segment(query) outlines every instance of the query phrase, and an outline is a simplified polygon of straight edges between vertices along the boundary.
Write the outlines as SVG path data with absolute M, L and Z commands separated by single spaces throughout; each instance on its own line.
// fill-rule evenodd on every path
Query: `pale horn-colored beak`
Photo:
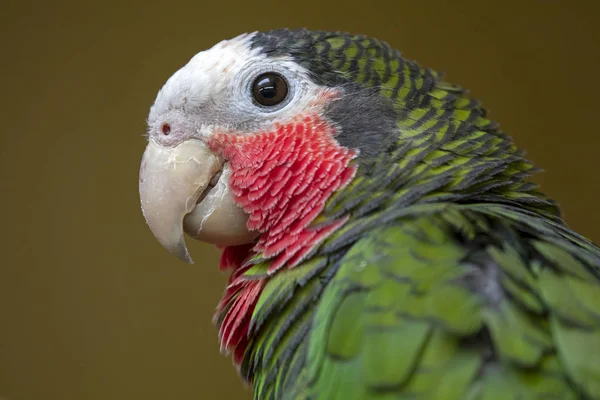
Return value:
M 209 150 L 204 143 L 196 140 L 185 141 L 174 147 L 164 147 L 150 140 L 144 153 L 140 169 L 139 186 L 141 205 L 143 214 L 152 232 L 161 245 L 181 259 L 192 264 L 184 239 L 183 218 L 195 208 L 197 200 L 208 185 L 212 177 L 221 169 L 223 161 Z
M 258 233 L 247 231 L 247 214 L 235 204 L 229 187 L 230 166 L 219 156 L 213 153 L 202 141 L 190 139 L 172 147 L 165 147 L 150 139 L 144 154 L 140 168 L 139 187 L 142 212 L 152 232 L 161 245 L 181 259 L 189 263 L 193 263 L 185 243 L 184 232 L 199 240 L 220 245 L 235 245 L 253 242 Z

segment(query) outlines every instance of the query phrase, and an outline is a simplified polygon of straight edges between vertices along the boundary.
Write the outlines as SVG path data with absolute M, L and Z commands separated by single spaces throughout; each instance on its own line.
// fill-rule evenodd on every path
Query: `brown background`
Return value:
M 211 318 L 226 278 L 216 268 L 217 252 L 207 245 L 190 244 L 197 265 L 187 266 L 160 248 L 143 221 L 138 203 L 137 174 L 144 143 L 145 118 L 157 91 L 167 78 L 196 52 L 242 32 L 287 26 L 359 32 L 382 38 L 422 64 L 446 72 L 450 80 L 471 89 L 546 173 L 537 177 L 546 191 L 560 201 L 570 226 L 600 242 L 598 165 L 600 89 L 600 30 L 592 1 L 396 1 L 390 5 L 349 2 L 302 1 L 293 6 L 253 2 L 227 3 L 220 0 L 184 2 L 135 2 L 3 3 L 1 8 L 0 233 L 0 394 L 13 400 L 164 399 L 242 399 L 250 397 L 239 381 L 229 359 L 220 355 Z

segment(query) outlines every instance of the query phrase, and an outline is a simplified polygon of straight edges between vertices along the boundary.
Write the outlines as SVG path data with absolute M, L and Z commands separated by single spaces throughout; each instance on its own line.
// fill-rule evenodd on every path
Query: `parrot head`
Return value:
M 191 262 L 183 234 L 223 247 L 250 244 L 254 252 L 275 260 L 271 269 L 298 263 L 324 238 L 344 223 L 347 216 L 342 215 L 322 223 L 315 220 L 333 193 L 348 185 L 355 175 L 361 159 L 385 152 L 398 137 L 398 110 L 393 101 L 401 85 L 391 80 L 390 65 L 360 65 L 348 53 L 348 39 L 344 34 L 320 32 L 279 30 L 265 33 L 243 34 L 199 53 L 168 79 L 158 94 L 148 117 L 148 143 L 141 163 L 139 187 L 143 215 L 156 238 L 165 248 L 187 262 Z M 380 57 L 392 53 L 387 44 L 378 42 Z

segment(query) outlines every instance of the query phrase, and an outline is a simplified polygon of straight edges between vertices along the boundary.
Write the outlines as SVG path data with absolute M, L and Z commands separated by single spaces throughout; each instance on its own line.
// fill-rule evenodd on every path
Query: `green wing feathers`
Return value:
M 525 179 L 536 169 L 466 91 L 443 80 L 441 74 L 405 59 L 387 44 L 360 35 L 320 32 L 278 32 L 277 42 L 302 65 L 310 66 L 316 81 L 353 82 L 376 90 L 390 101 L 397 115 L 397 139 L 388 151 L 357 160 L 360 168 L 351 183 L 331 196 L 321 214 L 312 222 L 315 226 L 349 215 L 348 222 L 321 243 L 301 265 L 269 277 L 252 317 L 249 343 L 241 368 L 242 375 L 253 384 L 255 399 L 382 399 L 498 400 L 515 399 L 600 399 L 600 249 L 563 225 L 556 204 L 537 190 L 537 185 Z M 248 279 L 267 277 L 268 260 L 247 270 Z
M 354 244 L 340 262 L 339 270 L 322 295 L 315 314 L 306 366 L 306 397 L 320 399 L 561 399 L 600 398 L 600 281 L 598 271 L 600 253 L 596 247 L 566 229 L 529 213 L 508 206 L 482 205 L 416 206 L 412 216 L 376 230 Z

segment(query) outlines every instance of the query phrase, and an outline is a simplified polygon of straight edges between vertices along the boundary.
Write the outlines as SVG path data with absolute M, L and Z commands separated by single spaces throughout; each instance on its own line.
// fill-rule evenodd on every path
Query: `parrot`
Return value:
M 546 399 L 600 399 L 600 247 L 567 226 L 557 202 L 544 194 L 530 176 L 540 171 L 467 89 L 447 81 L 441 73 L 410 60 L 386 42 L 366 35 L 335 31 L 283 28 L 241 34 L 199 52 L 168 78 L 157 94 L 147 117 L 147 138 L 139 172 L 139 193 L 143 217 L 155 239 L 175 257 L 192 264 L 185 236 L 215 246 L 220 252 L 219 269 L 230 274 L 214 316 L 221 352 L 231 356 L 235 369 L 254 399 L 377 400 L 408 399 L 468 400 Z

